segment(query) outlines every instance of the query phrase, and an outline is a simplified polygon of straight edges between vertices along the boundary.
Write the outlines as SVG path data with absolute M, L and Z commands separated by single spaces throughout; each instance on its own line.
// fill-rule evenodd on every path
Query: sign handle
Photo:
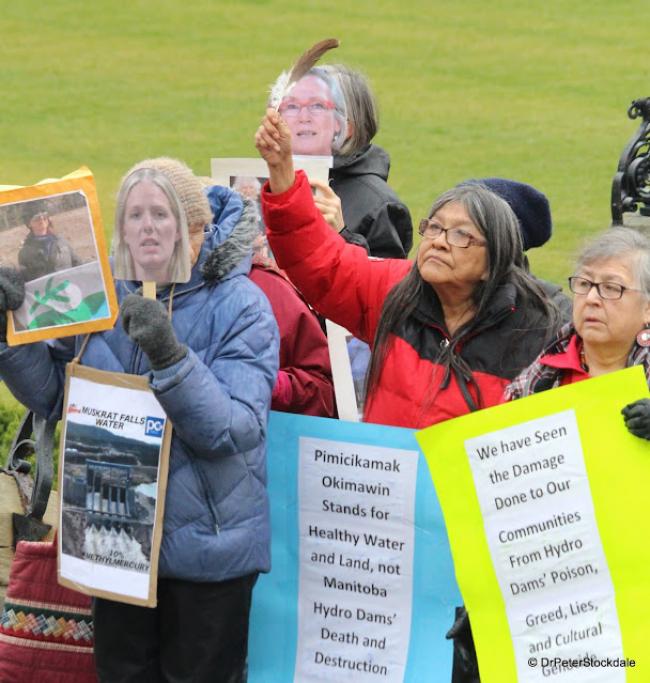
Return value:
M 155 300 L 156 298 L 156 281 L 143 281 L 142 285 L 143 289 L 143 297 Z

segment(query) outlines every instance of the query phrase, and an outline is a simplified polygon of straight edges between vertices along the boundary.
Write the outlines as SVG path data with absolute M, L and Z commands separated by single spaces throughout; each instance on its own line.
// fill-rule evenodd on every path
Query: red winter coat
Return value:
M 451 349 L 440 303 L 433 289 L 425 285 L 422 298 L 415 311 L 398 330 L 389 336 L 389 349 L 376 387 L 366 401 L 364 421 L 413 428 L 420 428 L 470 412 L 462 391 L 467 391 L 478 404 L 477 384 L 481 396 L 480 407 L 501 404 L 504 387 L 537 356 L 543 345 L 546 321 L 540 312 L 518 309 L 515 287 L 507 283 L 499 289 L 481 324 Z M 262 203 L 270 244 L 279 265 L 319 313 L 343 326 L 360 339 L 372 344 L 387 294 L 414 267 L 412 262 L 398 259 L 372 259 L 362 248 L 348 244 L 328 226 L 314 205 L 310 187 L 304 174 L 299 171 L 293 186 L 282 194 L 271 194 L 267 184 L 262 192 Z M 460 372 L 449 370 L 451 357 L 464 361 L 471 371 L 471 377 L 464 381 Z M 443 381 L 449 373 L 449 382 Z
M 333 385 L 327 340 L 314 313 L 309 309 L 295 289 L 287 279 L 271 267 L 254 263 L 249 278 L 267 295 L 280 330 L 280 367 L 276 384 L 273 390 L 271 407 L 275 410 L 314 416 L 335 417 Z

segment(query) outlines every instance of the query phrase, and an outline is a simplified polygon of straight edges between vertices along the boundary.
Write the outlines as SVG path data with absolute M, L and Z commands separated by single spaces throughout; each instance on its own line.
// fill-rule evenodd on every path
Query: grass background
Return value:
M 2 118 L 0 129 L 0 184 L 30 184 L 46 177 L 58 177 L 86 164 L 96 176 L 107 235 L 112 233 L 114 198 L 122 174 L 137 160 L 162 154 L 183 158 L 198 173 L 207 175 L 211 156 L 256 156 L 252 138 L 263 112 L 268 84 L 307 47 L 323 37 L 338 36 L 342 45 L 332 56 L 368 74 L 381 107 L 381 128 L 376 141 L 392 154 L 391 184 L 410 208 L 414 219 L 421 218 L 437 195 L 463 178 L 497 175 L 529 182 L 549 195 L 554 218 L 554 238 L 542 249 L 529 253 L 534 273 L 562 284 L 570 273 L 573 254 L 583 239 L 608 225 L 611 182 L 620 153 L 639 123 L 628 120 L 625 110 L 633 99 L 650 95 L 647 23 L 650 6 L 647 1 L 568 0 L 457 0 L 355 1 L 181 0 L 54 0 L 0 0 L 0 83 Z

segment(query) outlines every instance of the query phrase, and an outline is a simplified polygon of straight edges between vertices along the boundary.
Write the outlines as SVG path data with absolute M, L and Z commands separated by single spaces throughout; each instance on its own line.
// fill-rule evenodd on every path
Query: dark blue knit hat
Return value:
M 503 178 L 492 177 L 465 181 L 467 183 L 475 183 L 483 185 L 506 201 L 513 210 L 519 221 L 519 225 L 525 252 L 529 249 L 541 246 L 550 239 L 552 231 L 552 221 L 548 199 L 544 194 L 530 185 Z

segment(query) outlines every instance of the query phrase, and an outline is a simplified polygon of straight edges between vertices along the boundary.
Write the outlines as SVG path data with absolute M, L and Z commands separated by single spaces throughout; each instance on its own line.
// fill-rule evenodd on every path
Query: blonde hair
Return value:
M 148 181 L 156 185 L 165 195 L 169 202 L 173 216 L 176 220 L 180 238 L 176 243 L 169 264 L 169 282 L 185 282 L 189 280 L 190 274 L 188 267 L 188 255 L 190 251 L 187 220 L 178 196 L 166 175 L 159 170 L 153 168 L 141 167 L 130 173 L 124 178 L 120 187 L 117 198 L 115 224 L 113 239 L 113 252 L 115 267 L 115 272 L 123 275 L 125 279 L 132 280 L 136 279 L 134 263 L 129 249 L 124 240 L 123 232 L 126 204 L 130 193 L 136 185 L 143 181 Z

